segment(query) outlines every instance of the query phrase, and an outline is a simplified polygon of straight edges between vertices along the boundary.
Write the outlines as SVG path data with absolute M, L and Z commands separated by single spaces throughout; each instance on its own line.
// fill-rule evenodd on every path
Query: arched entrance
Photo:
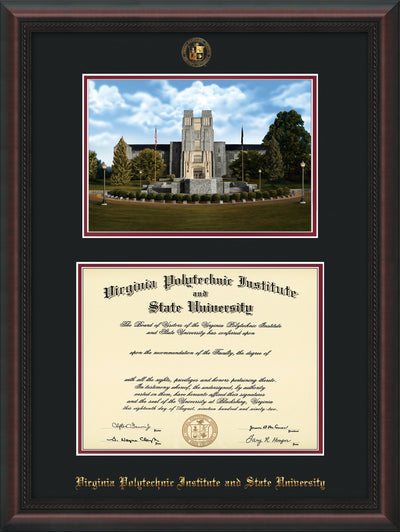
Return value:
M 194 179 L 199 179 L 203 178 L 203 169 L 201 168 L 194 168 L 193 171 L 193 175 Z

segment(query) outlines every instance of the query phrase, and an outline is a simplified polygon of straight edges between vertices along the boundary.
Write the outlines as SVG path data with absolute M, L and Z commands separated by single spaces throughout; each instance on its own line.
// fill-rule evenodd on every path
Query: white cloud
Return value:
M 201 80 L 196 80 L 188 87 L 180 91 L 172 86 L 165 80 L 163 84 L 163 89 L 169 100 L 171 106 L 176 109 L 179 109 L 181 115 L 183 110 L 188 109 L 193 110 L 195 114 L 199 114 L 202 110 L 207 109 L 223 114 L 231 113 L 233 107 L 242 105 L 246 100 L 246 94 L 236 86 L 226 87 L 221 87 L 215 83 L 205 85 Z
M 128 107 L 116 86 L 101 85 L 97 91 L 95 83 L 93 80 L 89 80 L 88 85 L 88 96 L 90 109 L 96 114 L 106 111 L 112 111 L 119 107 L 126 108 Z
M 97 120 L 89 118 L 89 125 L 94 127 L 103 128 L 111 128 L 112 126 L 113 125 L 109 122 L 104 121 L 100 120 Z
M 310 114 L 311 103 L 310 82 L 306 80 L 301 82 L 288 85 L 282 85 L 275 91 L 276 95 L 271 98 L 271 103 L 285 107 L 291 107 L 299 110 L 303 110 Z
M 271 114 L 247 117 L 243 117 L 244 144 L 257 144 L 261 143 L 271 124 L 277 115 L 271 112 Z M 241 126 L 240 122 L 236 123 L 234 129 L 231 123 L 227 123 L 222 120 L 214 119 L 214 125 L 215 141 L 223 140 L 227 143 L 239 144 L 241 141 Z
M 172 140 L 180 140 L 181 134 L 183 110 L 193 110 L 195 116 L 199 116 L 202 110 L 208 109 L 213 111 L 215 135 L 215 140 L 224 140 L 230 142 L 237 142 L 237 139 L 231 138 L 233 122 L 242 121 L 249 121 L 249 115 L 257 112 L 259 108 L 259 103 L 250 101 L 244 90 L 235 85 L 228 87 L 221 87 L 217 83 L 205 84 L 199 80 L 195 80 L 190 86 L 180 90 L 170 84 L 168 80 L 160 80 L 156 83 L 161 87 L 164 102 L 152 94 L 142 91 L 131 94 L 124 93 L 125 101 L 130 103 L 130 110 L 129 115 L 118 118 L 119 122 L 139 128 L 144 134 L 146 138 L 153 136 L 154 128 L 158 123 L 159 143 L 168 142 Z M 270 115 L 251 118 L 252 126 L 257 130 L 265 127 Z M 262 140 L 253 138 L 250 142 L 259 142 Z M 254 132 L 253 137 L 259 137 L 258 133 Z M 240 137 L 240 130 L 237 131 L 238 137 Z
M 311 133 L 311 117 L 310 115 L 302 114 L 302 116 L 304 123 L 304 127 L 307 131 Z
M 129 124 L 154 125 L 161 122 L 170 121 L 172 125 L 182 121 L 183 110 L 193 110 L 195 115 L 200 113 L 205 109 L 211 109 L 216 114 L 226 115 L 232 112 L 232 108 L 246 101 L 246 94 L 234 86 L 226 88 L 219 87 L 217 84 L 206 85 L 201 81 L 195 80 L 191 86 L 186 88 L 181 91 L 169 84 L 168 80 L 162 80 L 161 83 L 165 103 L 158 98 L 146 92 L 139 92 L 132 94 L 124 94 L 124 99 L 131 103 L 131 109 L 132 113 L 128 116 L 122 118 L 119 120 Z
M 124 94 L 125 99 L 130 102 L 131 102 L 129 114 L 118 119 L 119 122 L 146 128 L 153 127 L 159 123 L 168 124 L 168 122 L 174 123 L 174 117 L 178 116 L 177 112 L 171 104 L 162 102 L 159 98 L 155 97 L 148 93 L 144 92 L 139 92 L 132 94 Z
M 294 109 L 301 114 L 304 124 L 305 129 L 310 132 L 311 130 L 311 99 L 310 82 L 306 80 L 288 85 L 282 85 L 274 92 L 276 93 L 271 99 L 271 103 L 287 108 Z
M 116 145 L 120 138 L 120 135 L 106 132 L 96 135 L 90 135 L 88 139 L 89 143 L 89 150 L 92 150 L 96 152 L 97 156 L 100 160 L 105 161 L 110 165 L 113 158 L 113 147 Z

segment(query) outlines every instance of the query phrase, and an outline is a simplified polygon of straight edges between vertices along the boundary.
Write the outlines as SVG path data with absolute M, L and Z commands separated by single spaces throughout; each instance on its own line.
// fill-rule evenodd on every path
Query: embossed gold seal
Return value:
M 184 61 L 189 65 L 193 67 L 201 67 L 206 65 L 209 61 L 211 57 L 211 47 L 208 42 L 204 39 L 199 37 L 195 37 L 186 41 L 182 47 L 181 54 Z
M 182 428 L 182 433 L 185 440 L 191 445 L 197 447 L 204 447 L 209 445 L 214 442 L 218 434 L 218 429 L 217 425 L 213 419 L 206 415 L 199 414 L 192 416 L 185 421 Z

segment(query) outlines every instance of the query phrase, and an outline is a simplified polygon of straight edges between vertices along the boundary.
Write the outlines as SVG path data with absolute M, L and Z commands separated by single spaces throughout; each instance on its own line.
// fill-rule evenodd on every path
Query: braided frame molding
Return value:
M 378 103 L 379 99 L 378 84 L 379 65 L 378 22 L 361 20 L 259 21 L 234 20 L 214 21 L 129 21 L 125 19 L 109 21 L 74 21 L 56 20 L 46 21 L 20 20 L 21 42 L 21 51 L 20 55 L 21 71 L 20 81 L 21 85 L 21 158 L 20 162 L 21 174 L 21 282 L 22 290 L 20 303 L 21 313 L 21 422 L 20 426 L 21 440 L 21 511 L 101 510 L 144 511 L 180 511 L 184 510 L 213 511 L 239 510 L 244 511 L 304 511 L 308 510 L 325 511 L 373 511 L 379 509 L 378 412 L 378 349 L 379 333 L 378 329 L 379 295 L 379 186 L 378 177 L 379 165 L 378 150 L 379 128 Z M 369 453 L 368 457 L 369 477 L 369 493 L 367 501 L 328 503 L 320 502 L 302 503 L 257 501 L 241 502 L 216 502 L 211 500 L 195 502 L 147 502 L 128 500 L 124 503 L 108 500 L 100 503 L 72 502 L 68 500 L 55 503 L 48 501 L 35 502 L 31 494 L 31 431 L 32 427 L 31 410 L 31 389 L 32 385 L 31 368 L 31 246 L 32 235 L 31 216 L 32 174 L 31 159 L 31 116 L 32 110 L 31 87 L 32 63 L 32 34 L 36 32 L 148 32 L 162 32 L 324 32 L 363 32 L 368 34 L 368 87 L 369 99 L 368 122 L 369 173 L 368 180 L 368 206 L 369 298 L 368 318 L 369 334 L 368 360 L 369 364 Z

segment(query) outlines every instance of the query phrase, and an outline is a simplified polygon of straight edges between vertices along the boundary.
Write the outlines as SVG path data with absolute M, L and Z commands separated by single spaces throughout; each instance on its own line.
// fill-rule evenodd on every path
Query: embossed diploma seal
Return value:
M 192 416 L 185 421 L 182 428 L 182 434 L 187 443 L 196 447 L 204 447 L 209 445 L 214 442 L 218 434 L 218 429 L 217 425 L 213 419 L 206 415 L 199 414 Z

